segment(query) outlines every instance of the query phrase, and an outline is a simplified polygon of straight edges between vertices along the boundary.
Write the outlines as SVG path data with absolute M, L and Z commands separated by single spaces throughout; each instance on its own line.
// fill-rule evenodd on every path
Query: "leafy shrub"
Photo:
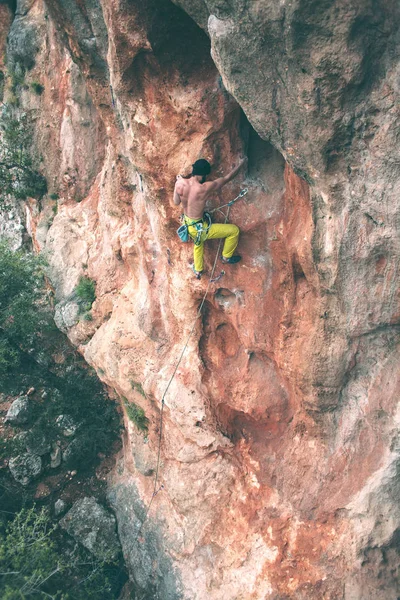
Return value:
M 0 199 L 4 202 L 8 194 L 20 199 L 31 197 L 41 198 L 47 192 L 47 183 L 44 177 L 34 169 L 30 152 L 31 141 L 30 124 L 27 114 L 19 111 L 16 107 L 9 104 L 3 104 L 0 114 L 0 188 L 1 192 Z
M 96 292 L 95 294 L 96 286 L 95 281 L 89 278 L 90 277 L 81 276 L 78 284 L 75 290 L 76 294 L 80 300 L 84 303 L 86 310 L 90 310 L 91 307 L 96 298 Z M 89 306 L 89 308 L 86 307 Z
M 144 397 L 146 397 L 146 395 L 141 384 L 140 383 L 133 380 L 130 380 L 131 388 L 139 393 Z
M 44 286 L 43 262 L 35 256 L 21 251 L 14 252 L 9 249 L 5 243 L 0 243 L 0 382 L 18 367 L 20 366 L 23 355 L 28 356 L 31 350 L 39 345 L 45 332 L 54 331 L 55 327 L 50 315 L 45 305 L 46 297 Z
M 124 404 L 129 419 L 135 424 L 137 428 L 141 431 L 148 432 L 148 425 L 149 421 L 145 414 L 144 410 L 140 407 L 134 403 L 130 403 L 125 397 L 124 400 Z
M 35 597 L 40 598 L 50 597 L 56 600 L 112 600 L 117 597 L 121 587 L 126 578 L 116 564 L 108 564 L 96 558 L 83 548 L 72 542 L 58 528 L 44 508 L 40 510 L 34 507 L 20 511 L 0 532 L 0 568 L 2 575 L 0 579 L 0 595 L 3 600 L 14 600 Z
M 90 468 L 98 452 L 109 453 L 120 432 L 120 418 L 116 408 L 116 403 L 110 400 L 95 373 L 75 351 L 54 325 L 44 287 L 43 266 L 39 258 L 22 252 L 13 252 L 4 244 L 0 244 L 0 390 L 15 395 L 25 387 L 46 388 L 50 390 L 48 397 L 40 404 L 39 419 L 36 424 L 51 442 L 57 440 L 60 434 L 56 424 L 57 417 L 61 414 L 70 415 L 75 422 L 80 424 L 79 433 L 80 443 L 74 456 L 75 463 L 81 461 L 80 469 Z M 64 355 L 63 363 L 55 362 L 52 357 L 55 352 Z M 6 448 L 0 448 L 0 455 L 7 457 Z
M 14 94 L 18 87 L 24 84 L 25 76 L 25 70 L 21 64 L 18 63 L 8 70 L 9 75 L 11 79 L 11 90 Z
M 36 81 L 31 83 L 31 87 L 35 94 L 40 95 L 42 94 L 44 90 L 44 86 L 38 82 L 37 83 Z

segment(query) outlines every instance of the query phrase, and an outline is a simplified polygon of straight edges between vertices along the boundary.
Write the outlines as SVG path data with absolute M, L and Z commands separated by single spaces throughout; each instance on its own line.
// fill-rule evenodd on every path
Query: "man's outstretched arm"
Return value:
M 240 162 L 238 166 L 233 169 L 229 174 L 223 177 L 217 179 L 209 183 L 209 187 L 210 191 L 217 191 L 234 178 L 238 173 L 247 160 L 247 157 Z

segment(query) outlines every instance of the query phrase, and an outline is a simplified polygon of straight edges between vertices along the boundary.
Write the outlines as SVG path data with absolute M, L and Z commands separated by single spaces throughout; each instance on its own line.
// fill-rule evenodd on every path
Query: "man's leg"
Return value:
M 198 245 L 194 245 L 194 270 L 199 273 L 203 271 L 204 265 L 204 260 L 203 262 L 204 254 L 204 241 L 203 241 Z
M 236 248 L 238 244 L 240 230 L 236 225 L 232 224 L 223 224 L 215 223 L 217 224 L 212 224 L 208 232 L 207 239 L 217 239 L 226 238 L 224 244 L 222 254 L 223 258 L 227 259 L 232 257 Z

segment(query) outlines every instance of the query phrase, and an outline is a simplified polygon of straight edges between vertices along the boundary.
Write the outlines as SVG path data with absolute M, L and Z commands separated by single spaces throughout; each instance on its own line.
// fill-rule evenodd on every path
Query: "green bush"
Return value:
M 140 383 L 133 380 L 130 380 L 131 388 L 139 393 L 144 397 L 146 397 L 146 395 L 141 384 Z
M 125 575 L 116 564 L 108 564 L 97 559 L 83 548 L 72 542 L 52 521 L 46 510 L 33 507 L 19 511 L 0 533 L 0 595 L 3 600 L 13 600 L 29 598 L 43 598 L 50 597 L 56 600 L 112 600 L 118 597 L 121 588 L 126 579 Z
M 45 434 L 50 442 L 60 437 L 55 421 L 60 414 L 69 414 L 79 426 L 79 443 L 74 461 L 82 460 L 81 469 L 90 469 L 98 452 L 109 453 L 120 432 L 120 419 L 115 402 L 110 400 L 95 373 L 68 343 L 65 337 L 55 328 L 44 287 L 43 266 L 39 258 L 22 252 L 13 252 L 4 244 L 0 244 L 0 390 L 15 396 L 23 389 L 30 387 L 50 389 L 49 397 L 42 402 L 38 411 L 39 419 L 36 424 Z M 55 353 L 63 354 L 64 361 L 58 364 L 52 359 Z M 4 459 L 8 456 L 6 447 L 0 447 L 0 454 Z
M 144 410 L 140 407 L 134 403 L 130 403 L 125 397 L 124 400 L 124 404 L 128 417 L 136 426 L 140 431 L 147 432 L 148 430 L 148 425 L 149 421 L 145 414 Z
M 31 87 L 35 94 L 39 95 L 43 95 L 42 94 L 44 90 L 44 86 L 38 82 L 37 83 L 36 81 L 31 83 Z
M 20 366 L 23 355 L 27 357 L 32 350 L 42 344 L 42 337 L 47 332 L 54 331 L 55 327 L 46 305 L 46 296 L 44 285 L 43 265 L 41 260 L 33 255 L 20 251 L 12 252 L 5 243 L 0 243 L 0 383 Z
M 17 106 L 18 102 L 16 97 L 15 105 L 3 104 L 0 113 L 0 201 L 5 202 L 9 194 L 21 200 L 30 197 L 40 198 L 47 192 L 47 183 L 44 177 L 34 168 L 30 152 L 32 143 L 30 121 L 27 114 L 20 111 Z
M 89 278 L 90 277 L 81 276 L 78 284 L 75 290 L 76 294 L 83 304 L 86 310 L 90 310 L 92 305 L 96 298 L 96 286 L 95 281 Z

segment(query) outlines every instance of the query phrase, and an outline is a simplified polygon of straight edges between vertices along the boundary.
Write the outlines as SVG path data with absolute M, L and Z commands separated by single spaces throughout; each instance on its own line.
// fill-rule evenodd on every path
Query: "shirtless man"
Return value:
M 188 228 L 189 234 L 193 241 L 197 240 L 194 246 L 194 262 L 193 269 L 196 276 L 199 280 L 203 271 L 204 243 L 207 239 L 216 239 L 225 238 L 222 254 L 222 262 L 234 265 L 242 259 L 239 255 L 233 255 L 238 244 L 239 234 L 239 229 L 236 225 L 215 223 L 210 226 L 203 216 L 205 205 L 210 196 L 218 191 L 235 177 L 247 159 L 245 158 L 227 175 L 210 182 L 205 181 L 211 170 L 209 162 L 204 159 L 197 160 L 192 166 L 192 175 L 186 179 L 179 175 L 175 185 L 173 200 L 173 207 L 182 204 L 184 211 L 184 221 Z M 198 240 L 198 231 L 195 224 L 203 223 L 203 230 Z

